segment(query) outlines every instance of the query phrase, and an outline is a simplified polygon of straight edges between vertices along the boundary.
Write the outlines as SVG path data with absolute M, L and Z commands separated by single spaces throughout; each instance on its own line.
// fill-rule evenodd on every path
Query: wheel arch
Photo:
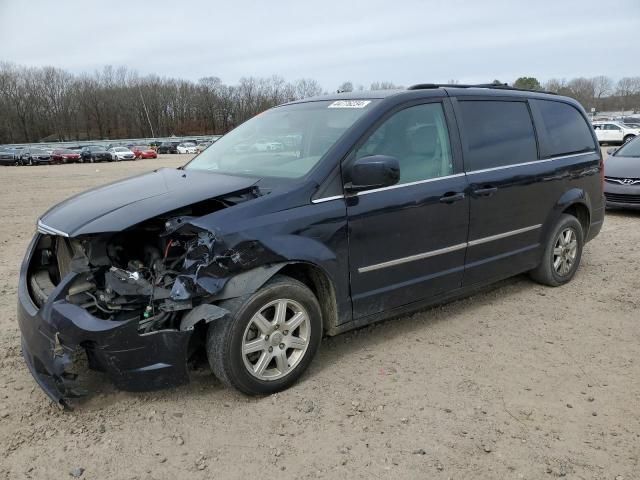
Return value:
M 293 260 L 266 266 L 255 268 L 238 274 L 230 278 L 224 288 L 210 300 L 216 302 L 251 294 L 255 292 L 277 274 L 288 276 L 297 280 L 306 285 L 317 298 L 321 308 L 323 328 L 326 332 L 338 325 L 338 308 L 335 287 L 329 275 L 321 266 L 305 261 L 297 261 Z
M 574 188 L 565 192 L 558 200 L 544 227 L 545 237 L 552 231 L 554 226 L 562 214 L 568 214 L 573 216 L 578 219 L 582 227 L 584 238 L 587 238 L 590 226 L 591 218 L 591 203 L 587 194 L 583 189 Z

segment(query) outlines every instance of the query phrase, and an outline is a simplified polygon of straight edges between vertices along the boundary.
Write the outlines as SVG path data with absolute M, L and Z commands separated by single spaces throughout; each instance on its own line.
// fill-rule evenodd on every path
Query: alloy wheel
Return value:
M 578 243 L 576 233 L 573 228 L 565 228 L 556 239 L 553 252 L 553 267 L 557 274 L 564 277 L 570 273 L 576 261 Z
M 289 374 L 302 360 L 308 348 L 311 329 L 311 323 L 308 312 L 298 302 L 288 299 L 277 299 L 264 305 L 253 315 L 244 332 L 242 339 L 242 355 L 245 367 L 249 373 L 260 380 L 267 381 L 279 379 Z

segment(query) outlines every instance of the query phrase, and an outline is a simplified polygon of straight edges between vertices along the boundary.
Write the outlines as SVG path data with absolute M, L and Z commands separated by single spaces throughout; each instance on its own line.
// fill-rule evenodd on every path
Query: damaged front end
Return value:
M 138 391 L 177 386 L 188 382 L 187 360 L 203 337 L 192 335 L 202 325 L 223 318 L 228 312 L 214 303 L 234 295 L 241 274 L 259 266 L 265 279 L 271 274 L 265 264 L 274 264 L 281 259 L 254 241 L 242 241 L 230 246 L 214 232 L 192 224 L 193 220 L 257 196 L 255 189 L 231 197 L 204 201 L 151 219 L 120 232 L 84 235 L 71 238 L 42 225 L 32 243 L 22 268 L 19 291 L 18 317 L 23 337 L 23 353 L 33 375 L 50 397 L 65 406 L 67 399 L 84 394 L 73 368 L 76 356 L 86 353 L 90 368 L 104 372 L 117 387 L 124 390 Z

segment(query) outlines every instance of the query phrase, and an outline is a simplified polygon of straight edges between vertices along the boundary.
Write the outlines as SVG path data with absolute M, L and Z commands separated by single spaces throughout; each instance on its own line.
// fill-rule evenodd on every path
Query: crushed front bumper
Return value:
M 68 399 L 84 394 L 78 381 L 77 372 L 72 372 L 77 355 L 86 354 L 90 368 L 104 372 L 117 388 L 130 391 L 145 391 L 176 386 L 188 383 L 189 377 L 187 366 L 188 348 L 192 331 L 163 330 L 139 335 L 137 319 L 117 322 L 100 319 L 92 315 L 84 309 L 65 300 L 70 286 L 75 278 L 75 274 L 69 274 L 56 287 L 43 306 L 38 309 L 32 300 L 27 285 L 28 266 L 36 239 L 34 238 L 21 269 L 19 284 L 17 317 L 22 335 L 22 352 L 28 367 L 38 384 L 53 401 L 63 406 L 68 406 Z

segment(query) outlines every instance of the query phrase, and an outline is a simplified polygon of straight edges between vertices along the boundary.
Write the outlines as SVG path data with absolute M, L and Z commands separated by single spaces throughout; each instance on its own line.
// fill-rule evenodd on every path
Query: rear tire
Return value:
M 584 244 L 584 232 L 578 219 L 571 215 L 563 214 L 547 239 L 541 264 L 529 273 L 531 278 L 544 285 L 555 287 L 568 283 L 574 276 L 579 266 Z
M 220 303 L 220 306 L 230 311 L 230 315 L 211 324 L 207 332 L 206 349 L 209 363 L 215 375 L 222 383 L 249 395 L 266 395 L 283 390 L 294 384 L 309 366 L 320 344 L 323 329 L 320 306 L 313 292 L 304 284 L 289 277 L 277 275 L 253 294 Z

